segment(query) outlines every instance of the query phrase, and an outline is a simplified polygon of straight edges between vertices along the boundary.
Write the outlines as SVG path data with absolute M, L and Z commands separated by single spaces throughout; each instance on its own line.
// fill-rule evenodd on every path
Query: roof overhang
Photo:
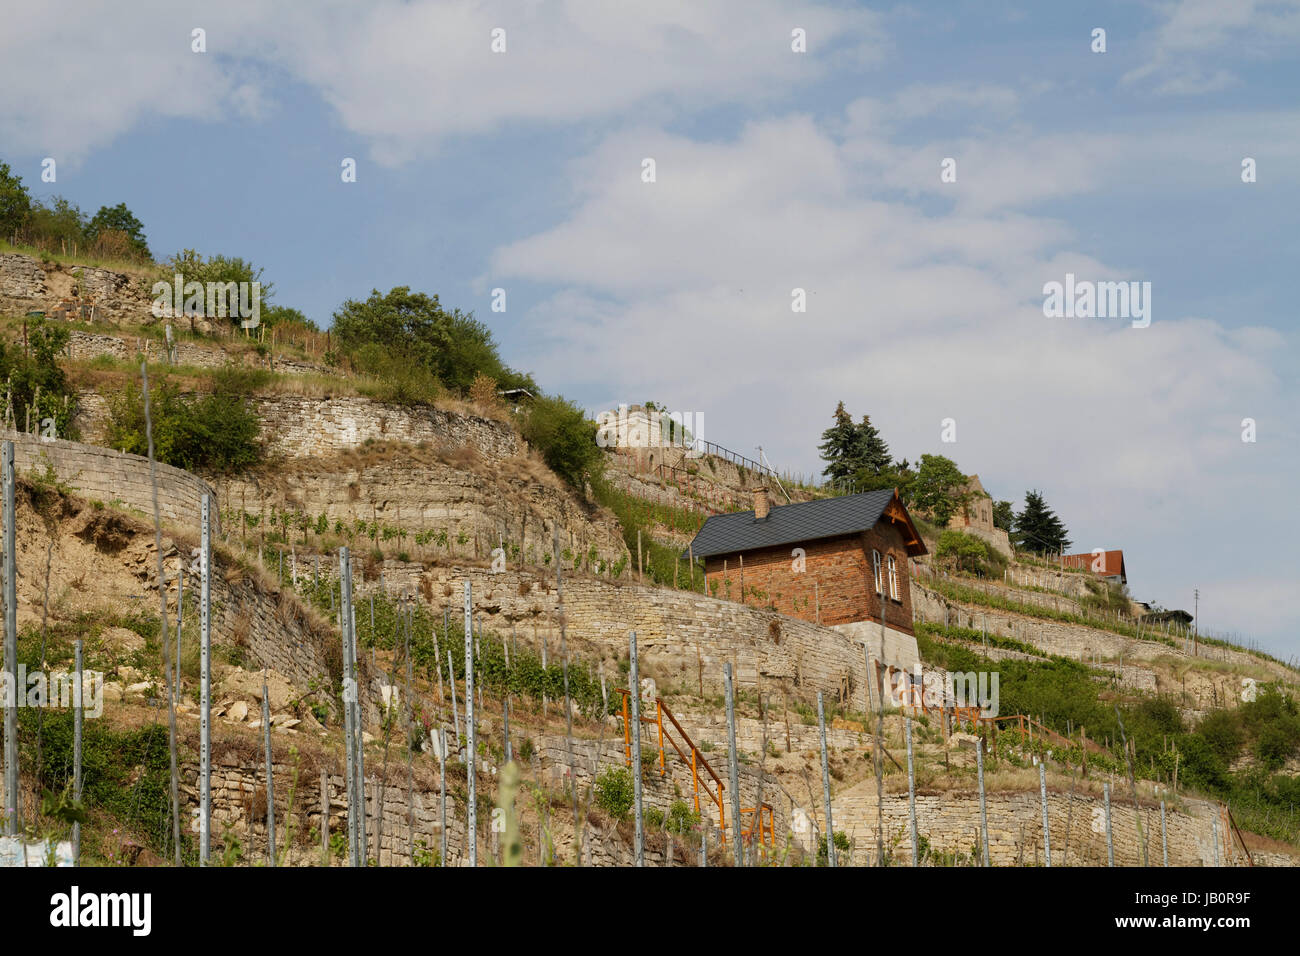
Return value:
M 913 558 L 929 553 L 921 536 L 902 501 L 897 489 L 894 489 L 894 496 L 886 506 L 880 520 L 886 522 L 898 530 L 902 536 L 907 554 Z

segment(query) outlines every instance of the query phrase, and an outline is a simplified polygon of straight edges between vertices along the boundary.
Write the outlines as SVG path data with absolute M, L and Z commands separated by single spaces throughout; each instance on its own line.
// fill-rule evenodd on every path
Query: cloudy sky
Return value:
M 1123 548 L 1135 597 L 1189 610 L 1197 587 L 1203 628 L 1240 635 L 1286 658 L 1300 654 L 1295 601 L 1298 580 L 1296 267 L 1300 257 L 1300 0 L 1173 0 L 1137 3 L 785 3 L 774 0 L 478 2 L 249 2 L 3 3 L 0 32 L 0 152 L 38 196 L 64 195 L 88 211 L 124 201 L 143 221 L 156 256 L 186 247 L 252 258 L 276 284 L 277 298 L 326 325 L 342 299 L 409 284 L 489 322 L 509 362 L 590 409 L 650 399 L 705 416 L 704 436 L 752 457 L 759 444 L 778 468 L 816 473 L 818 439 L 838 401 L 878 424 L 897 458 L 943 453 L 1018 507 L 1025 489 L 1040 488 L 1068 525 L 1076 549 Z M 1151 320 L 1044 317 L 1043 285 L 1066 277 L 1151 283 Z M 57 183 L 40 182 L 43 158 L 57 160 Z M 490 311 L 494 288 L 506 289 L 506 312 Z M 356 160 L 357 182 L 342 182 L 343 159 Z M 791 311 L 793 289 L 806 290 L 806 312 Z M 1257 441 L 1242 442 L 1244 418 L 1256 421 Z M 941 181 L 941 163 L 955 160 L 956 182 Z M 940 422 L 952 418 L 957 441 L 943 442 Z

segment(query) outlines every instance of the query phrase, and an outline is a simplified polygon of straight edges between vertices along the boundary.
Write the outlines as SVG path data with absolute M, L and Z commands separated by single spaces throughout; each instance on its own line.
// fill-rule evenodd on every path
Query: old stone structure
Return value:
M 969 496 L 966 505 L 949 519 L 948 528 L 962 531 L 980 538 L 992 545 L 1001 553 L 1009 558 L 1013 555 L 1008 533 L 1004 530 L 996 527 L 993 520 L 993 501 L 991 495 L 986 491 L 977 475 L 970 475 L 963 491 Z

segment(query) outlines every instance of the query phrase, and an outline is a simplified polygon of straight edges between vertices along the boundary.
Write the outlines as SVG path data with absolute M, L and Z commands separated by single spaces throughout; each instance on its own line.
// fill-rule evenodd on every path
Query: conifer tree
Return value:
M 858 432 L 842 401 L 838 403 L 834 414 L 835 424 L 822 433 L 822 442 L 819 448 L 822 459 L 829 463 L 822 474 L 833 480 L 843 480 L 851 478 L 861 465 L 858 456 Z
M 1065 526 L 1056 514 L 1047 506 L 1041 493 L 1035 490 L 1026 492 L 1024 509 L 1016 516 L 1014 541 L 1019 548 L 1035 553 L 1058 552 L 1063 553 L 1071 543 Z
M 864 415 L 861 422 L 857 427 L 855 437 L 855 456 L 859 470 L 865 470 L 874 475 L 880 475 L 890 468 L 891 460 L 889 448 L 877 429 L 871 423 L 868 415 Z

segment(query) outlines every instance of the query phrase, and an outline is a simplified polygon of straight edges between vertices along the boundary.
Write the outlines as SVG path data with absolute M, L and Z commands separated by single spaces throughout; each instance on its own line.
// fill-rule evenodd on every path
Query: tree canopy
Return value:
M 1065 526 L 1058 516 L 1049 508 L 1040 491 L 1026 491 L 1024 508 L 1016 517 L 1013 540 L 1018 548 L 1037 553 L 1064 553 L 1071 543 Z
M 145 237 L 143 224 L 129 209 L 124 202 L 113 206 L 102 206 L 86 225 L 85 232 L 87 240 L 94 242 L 107 232 L 120 232 L 126 237 L 135 256 L 144 259 L 150 259 L 151 255 Z
M 855 424 L 841 400 L 834 413 L 835 423 L 822 434 L 822 442 L 819 447 L 822 459 L 828 463 L 823 475 L 834 480 L 860 480 L 865 477 L 880 476 L 891 469 L 889 447 L 865 414 L 860 423 Z
M 941 527 L 947 524 L 955 514 L 965 507 L 971 495 L 965 489 L 967 478 L 952 460 L 940 455 L 923 454 L 910 489 L 911 506 L 928 515 Z
M 29 194 L 20 177 L 12 173 L 8 164 L 0 160 L 0 238 L 9 239 L 25 224 L 29 214 L 31 202 Z
M 430 296 L 400 285 L 383 294 L 375 289 L 365 301 L 346 300 L 333 317 L 333 329 L 339 348 L 367 372 L 394 360 L 417 365 L 432 374 L 442 386 L 465 395 L 478 375 L 487 375 L 502 388 L 524 387 L 536 393 L 537 387 L 531 376 L 512 370 L 502 362 L 490 330 L 470 314 L 455 309 L 447 312 L 441 305 L 437 295 Z

